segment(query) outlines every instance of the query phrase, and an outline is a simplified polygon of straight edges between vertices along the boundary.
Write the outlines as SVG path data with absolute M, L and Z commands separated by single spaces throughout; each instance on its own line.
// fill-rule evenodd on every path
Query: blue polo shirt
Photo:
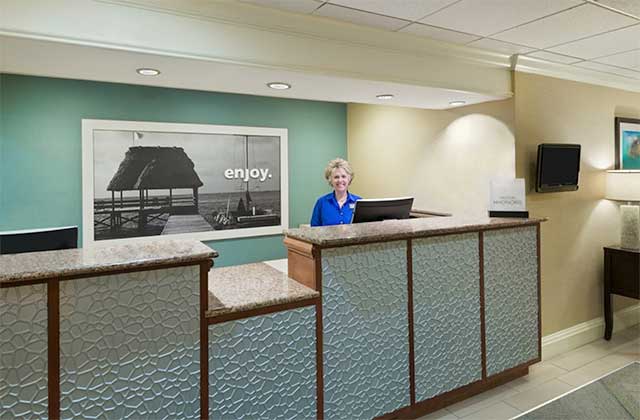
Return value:
M 333 192 L 332 192 L 319 198 L 316 202 L 311 219 L 311 226 L 322 226 L 344 224 L 350 224 L 355 206 L 355 202 L 362 197 L 347 192 L 347 199 L 341 208 L 340 208 Z

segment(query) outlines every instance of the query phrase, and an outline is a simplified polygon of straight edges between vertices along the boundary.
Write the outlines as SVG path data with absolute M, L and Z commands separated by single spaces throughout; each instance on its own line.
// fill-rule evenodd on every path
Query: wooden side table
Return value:
M 605 330 L 604 339 L 610 340 L 613 327 L 613 318 L 611 302 L 611 294 L 615 294 L 633 298 L 640 299 L 640 250 L 632 250 L 614 246 L 604 247 L 604 306 Z

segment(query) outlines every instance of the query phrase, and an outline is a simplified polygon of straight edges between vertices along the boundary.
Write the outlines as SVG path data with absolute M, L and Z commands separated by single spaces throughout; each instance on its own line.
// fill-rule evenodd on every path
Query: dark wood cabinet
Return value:
M 605 339 L 610 340 L 613 327 L 613 318 L 611 302 L 611 294 L 615 294 L 633 298 L 640 299 L 640 250 L 624 249 L 619 247 L 612 246 L 604 248 L 604 285 Z

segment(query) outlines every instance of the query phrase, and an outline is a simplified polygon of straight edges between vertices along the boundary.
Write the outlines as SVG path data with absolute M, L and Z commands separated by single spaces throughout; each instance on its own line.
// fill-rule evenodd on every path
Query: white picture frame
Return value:
M 205 241 L 273 235 L 281 235 L 289 226 L 288 171 L 288 129 L 280 128 L 173 123 L 133 121 L 82 119 L 82 169 L 83 215 L 82 242 L 84 247 L 108 245 L 141 241 L 173 239 L 192 239 Z M 201 183 L 205 189 L 207 182 L 218 184 L 228 180 L 244 184 L 246 190 L 250 191 L 253 178 L 248 175 L 256 175 L 255 169 L 261 171 L 254 181 L 270 183 L 272 189 L 277 183 L 279 190 L 279 208 L 277 213 L 256 214 L 256 206 L 247 207 L 247 217 L 234 217 L 249 227 L 231 227 L 222 224 L 228 221 L 221 212 L 217 213 L 220 223 L 211 221 L 210 215 L 200 216 L 206 222 L 213 223 L 211 231 L 191 231 L 163 234 L 148 234 L 132 235 L 130 226 L 127 237 L 118 237 L 118 232 L 113 233 L 113 225 L 126 226 L 126 223 L 113 223 L 112 218 L 135 219 L 135 210 L 127 210 L 126 202 L 134 201 L 130 194 L 139 194 L 138 223 L 148 218 L 139 211 L 145 204 L 153 201 L 172 204 L 174 199 L 163 196 L 159 189 L 152 188 L 142 192 L 129 190 L 119 210 L 115 211 L 111 208 L 102 210 L 96 219 L 96 208 L 108 207 L 99 205 L 100 200 L 96 194 L 96 185 L 104 186 L 105 173 L 109 172 L 103 168 L 113 168 L 116 163 L 114 159 L 109 160 L 106 155 L 117 155 L 123 146 L 116 144 L 127 132 L 132 138 L 134 149 L 137 137 L 141 142 L 144 137 L 159 139 L 166 144 L 157 146 L 141 144 L 138 149 L 150 149 L 154 147 L 163 149 L 182 148 L 193 164 L 191 165 L 196 174 L 195 179 L 204 177 L 196 173 L 209 163 L 203 159 L 210 148 L 216 148 L 224 153 L 228 153 L 226 144 L 216 142 L 233 141 L 237 155 L 238 138 L 244 138 L 246 156 L 244 168 L 225 167 L 215 168 L 207 168 L 208 178 Z M 279 158 L 276 172 L 279 178 L 279 183 L 269 174 L 267 179 L 268 168 L 249 168 L 250 140 L 261 147 L 269 147 L 270 154 Z M 279 221 L 277 225 L 251 227 L 251 223 L 263 216 L 263 224 L 266 219 L 274 220 L 279 213 Z M 200 188 L 193 188 L 193 199 L 197 212 L 202 212 L 202 196 L 197 192 Z M 118 141 L 110 142 L 108 147 L 102 142 L 101 137 L 110 137 Z M 207 195 L 224 194 L 235 195 L 247 193 L 240 191 L 235 193 L 231 192 L 210 193 Z M 105 223 L 111 226 L 106 238 L 102 231 Z M 120 153 L 118 168 L 125 164 L 124 154 Z M 203 152 L 190 154 L 199 156 L 188 156 L 189 147 Z M 100 155 L 98 162 L 98 174 L 96 174 L 96 148 Z M 279 152 L 273 152 L 276 137 L 278 138 Z M 196 215 L 192 214 L 202 229 L 205 227 Z M 105 194 L 104 187 L 97 187 L 99 195 Z M 229 216 L 229 201 L 227 201 L 226 216 Z M 110 221 L 103 220 L 107 211 Z M 247 173 L 242 173 L 237 169 L 245 169 Z M 275 197 L 275 191 L 264 191 L 272 192 L 271 196 Z M 112 152 L 106 154 L 103 149 Z M 166 224 L 162 233 L 166 233 Z M 241 174 L 244 178 L 236 179 Z M 225 178 L 222 182 L 217 177 Z M 114 194 L 111 190 L 112 203 Z M 258 213 L 265 213 L 260 208 Z M 155 140 L 144 140 L 151 143 Z M 111 181 L 115 180 L 115 172 Z M 230 175 L 236 178 L 226 178 Z M 248 201 L 251 195 L 246 195 Z M 99 226 L 96 230 L 96 220 Z M 254 157 L 254 162 L 259 158 Z M 151 206 L 146 208 L 152 210 Z

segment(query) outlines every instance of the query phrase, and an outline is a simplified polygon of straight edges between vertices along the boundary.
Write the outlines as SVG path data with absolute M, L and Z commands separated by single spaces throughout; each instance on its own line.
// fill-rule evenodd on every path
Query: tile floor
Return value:
M 454 420 L 458 419 L 477 420 L 496 420 L 509 419 L 569 391 L 596 379 L 633 361 L 640 361 L 640 324 L 626 330 L 615 332 L 610 342 L 601 339 L 532 366 L 528 375 L 423 417 L 419 420 Z

